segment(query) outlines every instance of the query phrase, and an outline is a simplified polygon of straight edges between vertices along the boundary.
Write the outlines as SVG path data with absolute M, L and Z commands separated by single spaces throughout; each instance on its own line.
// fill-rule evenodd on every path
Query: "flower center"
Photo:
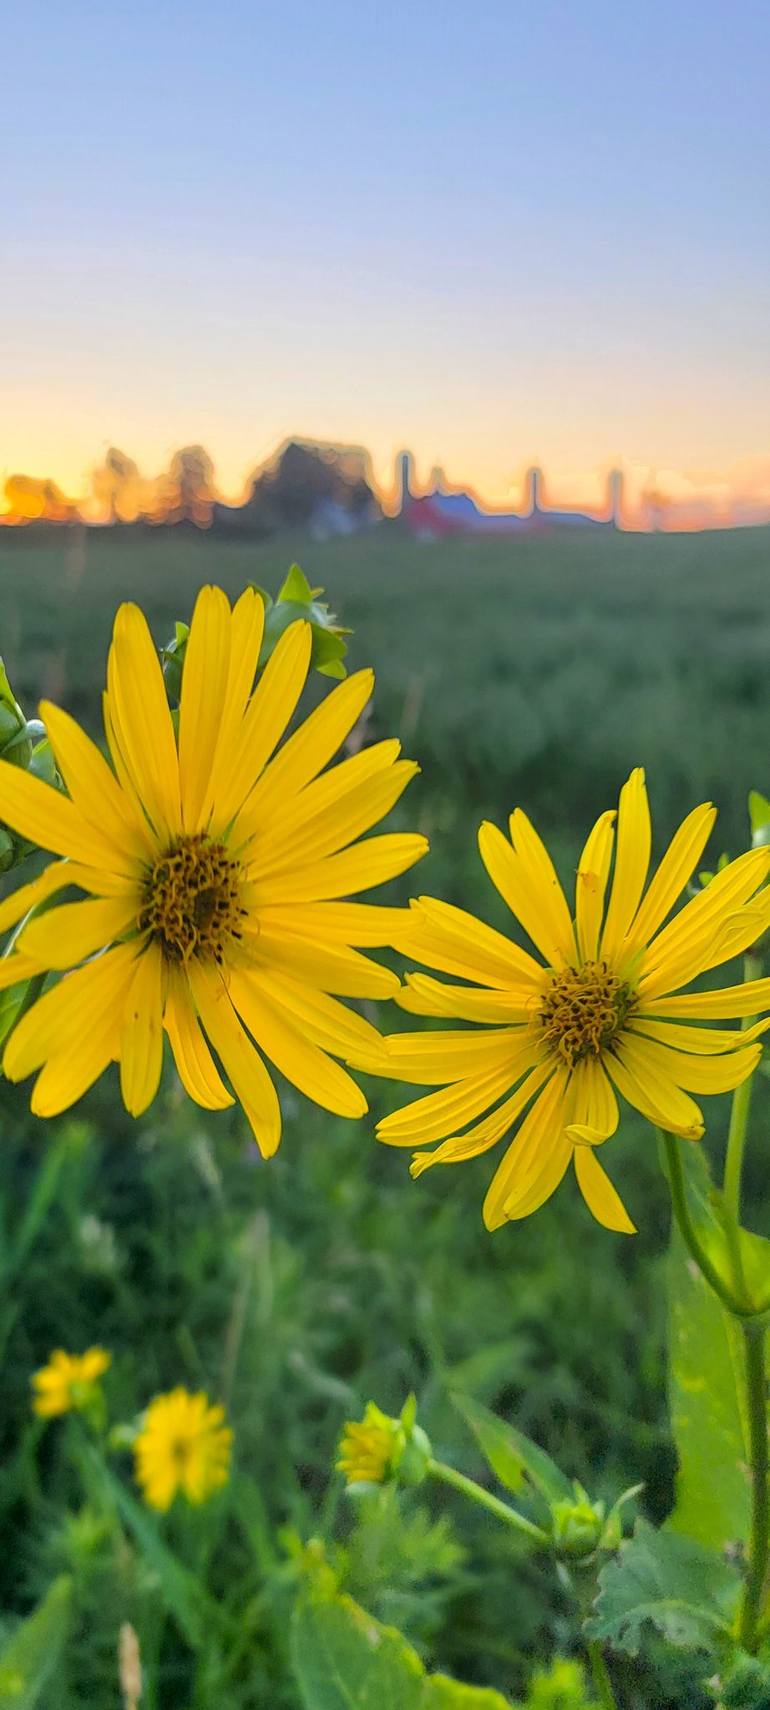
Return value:
M 571 1067 L 587 1056 L 597 1056 L 610 1045 L 623 1026 L 634 1002 L 631 988 L 607 967 L 607 963 L 589 961 L 576 968 L 569 967 L 554 973 L 540 1010 L 540 1017 L 548 1046 Z
M 210 956 L 220 962 L 229 938 L 239 938 L 241 919 L 244 913 L 240 903 L 238 864 L 230 859 L 223 844 L 196 835 L 182 838 L 169 850 L 157 859 L 147 878 L 144 903 L 139 919 L 140 930 L 151 931 L 169 960 L 186 962 L 193 956 Z

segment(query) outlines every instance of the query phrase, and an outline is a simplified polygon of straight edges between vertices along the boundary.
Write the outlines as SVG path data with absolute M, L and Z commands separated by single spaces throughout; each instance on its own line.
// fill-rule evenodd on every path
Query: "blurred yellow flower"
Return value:
M 34 1412 L 42 1417 L 55 1417 L 72 1410 L 81 1410 L 88 1405 L 93 1395 L 95 1384 L 111 1364 L 111 1355 L 101 1347 L 95 1346 L 82 1355 L 72 1355 L 60 1349 L 51 1354 L 47 1365 L 34 1373 L 31 1382 L 35 1392 L 32 1404 Z
M 201 1505 L 228 1481 L 233 1433 L 224 1423 L 226 1413 L 220 1405 L 210 1405 L 206 1393 L 191 1394 L 181 1386 L 155 1398 L 145 1412 L 142 1429 L 134 1444 L 136 1477 L 148 1505 L 164 1513 L 180 1493 L 193 1505 Z
M 40 972 L 74 970 L 30 1006 L 4 1048 L 3 1071 L 13 1081 L 38 1072 L 30 1104 L 38 1116 L 53 1116 L 77 1100 L 113 1060 L 118 1062 L 124 1104 L 134 1116 L 147 1109 L 159 1086 L 164 1030 L 189 1097 L 210 1110 L 240 1102 L 265 1157 L 276 1151 L 282 1130 L 278 1098 L 261 1053 L 315 1102 L 344 1117 L 358 1117 L 367 1109 L 363 1093 L 335 1057 L 354 1067 L 384 1054 L 377 1030 L 338 998 L 392 996 L 398 978 L 360 950 L 391 943 L 407 911 L 339 900 L 396 876 L 426 853 L 421 835 L 389 834 L 358 841 L 393 806 L 418 767 L 400 759 L 398 741 L 380 741 L 324 771 L 372 695 L 373 675 L 365 669 L 337 686 L 275 754 L 303 689 L 310 662 L 311 627 L 298 621 L 286 630 L 253 688 L 263 631 L 263 601 L 248 589 L 232 610 L 222 590 L 206 586 L 197 598 L 185 655 L 177 740 L 156 650 L 141 610 L 127 603 L 117 613 L 108 665 L 103 721 L 113 767 L 69 715 L 46 702 L 40 707 L 69 799 L 20 769 L 0 760 L 0 820 L 62 858 L 0 905 L 0 931 L 65 887 L 78 886 L 87 898 L 44 911 L 23 926 L 13 954 L 0 963 L 2 988 Z M 220 1075 L 211 1047 L 229 1079 L 231 1093 Z
M 618 1093 L 658 1127 L 696 1141 L 704 1132 L 702 1113 L 690 1093 L 713 1094 L 733 1089 L 753 1073 L 762 1049 L 755 1039 L 770 1023 L 764 1021 L 744 1031 L 684 1024 L 756 1015 L 770 1007 L 770 979 L 686 996 L 680 988 L 745 951 L 770 927 L 770 886 L 758 891 L 770 869 L 770 849 L 756 848 L 725 866 L 704 890 L 665 923 L 699 861 L 716 815 L 710 803 L 696 808 L 682 823 L 645 891 L 651 848 L 651 827 L 644 775 L 638 768 L 621 790 L 618 813 L 604 812 L 593 828 L 578 864 L 574 919 L 544 845 L 520 808 L 509 819 L 510 840 L 489 822 L 480 826 L 479 847 L 488 875 L 546 963 L 457 907 L 425 897 L 413 904 L 411 922 L 397 946 L 427 966 L 473 984 L 449 984 L 422 973 L 411 974 L 396 1001 L 414 1014 L 475 1022 L 475 1029 L 401 1034 L 388 1039 L 388 1077 L 441 1088 L 388 1117 L 378 1126 L 379 1139 L 399 1147 L 442 1141 L 435 1151 L 416 1151 L 411 1173 L 477 1156 L 502 1139 L 530 1106 L 495 1175 L 484 1202 L 484 1221 L 490 1230 L 536 1211 L 556 1189 L 572 1161 L 583 1196 L 594 1216 L 609 1229 L 632 1233 L 635 1227 L 597 1157 L 597 1149 L 618 1128 Z M 616 862 L 608 902 L 604 907 L 614 845 Z
M 347 1421 L 340 1441 L 337 1467 L 343 1473 L 348 1484 L 384 1482 L 389 1475 L 398 1437 L 399 1422 L 391 1419 L 380 1410 L 374 1402 L 369 1402 L 366 1407 L 363 1422 Z

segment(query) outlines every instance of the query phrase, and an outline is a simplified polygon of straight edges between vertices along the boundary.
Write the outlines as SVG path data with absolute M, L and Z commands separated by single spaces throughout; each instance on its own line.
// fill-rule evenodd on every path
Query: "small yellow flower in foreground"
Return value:
M 134 1444 L 136 1477 L 148 1505 L 164 1513 L 180 1492 L 193 1505 L 201 1505 L 228 1481 L 233 1433 L 224 1423 L 225 1413 L 220 1405 L 210 1405 L 206 1393 L 193 1394 L 180 1387 L 155 1398 L 144 1414 L 143 1427 Z
M 770 927 L 770 886 L 759 890 L 770 869 L 770 849 L 757 848 L 729 863 L 702 892 L 666 922 L 700 859 L 716 815 L 710 803 L 696 808 L 682 823 L 646 889 L 652 834 L 643 773 L 635 769 L 621 791 L 615 837 L 615 812 L 603 813 L 588 838 L 578 866 L 574 920 L 545 847 L 520 808 L 509 818 L 510 840 L 489 822 L 479 829 L 479 850 L 491 880 L 544 959 L 545 966 L 511 940 L 457 907 L 426 897 L 413 904 L 412 922 L 397 947 L 429 967 L 473 984 L 448 984 L 423 973 L 410 974 L 397 1002 L 412 1013 L 476 1023 L 475 1029 L 397 1035 L 387 1041 L 389 1077 L 442 1088 L 386 1118 L 377 1129 L 382 1141 L 403 1147 L 441 1141 L 436 1150 L 416 1152 L 411 1173 L 475 1157 L 501 1140 L 530 1106 L 491 1183 L 483 1208 L 489 1230 L 534 1212 L 552 1195 L 573 1161 L 581 1191 L 595 1217 L 608 1228 L 632 1234 L 634 1226 L 598 1159 L 597 1148 L 618 1128 L 618 1093 L 659 1128 L 697 1141 L 705 1131 L 701 1111 L 690 1095 L 731 1091 L 754 1071 L 762 1048 L 754 1041 L 768 1021 L 743 1031 L 686 1024 L 756 1015 L 770 1008 L 770 979 L 687 996 L 684 985 L 742 953 Z M 606 910 L 605 898 L 615 840 L 614 874 Z
M 339 1448 L 338 1469 L 343 1473 L 348 1484 L 385 1482 L 389 1475 L 396 1442 L 397 1421 L 392 1420 L 371 1401 L 366 1406 L 363 1422 L 346 1421 Z
M 60 1349 L 51 1354 L 47 1365 L 34 1373 L 31 1382 L 35 1392 L 32 1405 L 35 1413 L 42 1417 L 56 1417 L 72 1410 L 80 1411 L 87 1407 L 92 1397 L 95 1384 L 111 1364 L 111 1355 L 101 1347 L 95 1346 L 82 1355 L 72 1355 Z
M 421 1483 L 427 1475 L 431 1462 L 432 1450 L 428 1437 L 416 1421 L 416 1403 L 414 1395 L 409 1395 L 398 1419 L 387 1416 L 373 1401 L 367 1402 L 363 1422 L 347 1421 L 340 1443 L 337 1467 L 344 1475 L 349 1486 L 365 1483 L 376 1484 L 396 1479 L 405 1484 L 414 1485 Z
M 189 1097 L 210 1110 L 240 1102 L 265 1157 L 277 1150 L 281 1129 L 279 1101 L 261 1053 L 315 1102 L 344 1117 L 359 1117 L 367 1109 L 363 1093 L 335 1057 L 352 1066 L 385 1056 L 377 1030 L 338 998 L 390 996 L 398 989 L 398 978 L 360 950 L 390 944 L 407 911 L 343 901 L 405 871 L 427 851 L 424 837 L 403 833 L 360 839 L 393 806 L 418 767 L 400 759 L 398 741 L 380 741 L 325 771 L 370 697 L 374 677 L 365 669 L 339 685 L 275 752 L 297 705 L 309 669 L 311 625 L 297 621 L 286 630 L 253 688 L 263 629 L 263 601 L 247 590 L 232 610 L 223 591 L 206 586 L 198 597 L 187 642 L 177 741 L 155 647 L 140 609 L 129 603 L 118 610 L 108 665 L 103 721 L 113 767 L 69 715 L 45 702 L 40 709 L 70 798 L 0 760 L 0 821 L 62 858 L 0 905 L 0 931 L 65 887 L 77 886 L 88 898 L 45 911 L 22 928 L 14 953 L 0 963 L 0 988 L 40 972 L 75 969 L 30 1007 L 4 1048 L 3 1071 L 14 1082 L 38 1071 L 31 1102 L 34 1113 L 51 1117 L 77 1100 L 115 1059 L 126 1108 L 136 1116 L 147 1108 L 159 1087 L 164 1030 Z M 218 1056 L 233 1092 L 225 1085 L 210 1049 Z

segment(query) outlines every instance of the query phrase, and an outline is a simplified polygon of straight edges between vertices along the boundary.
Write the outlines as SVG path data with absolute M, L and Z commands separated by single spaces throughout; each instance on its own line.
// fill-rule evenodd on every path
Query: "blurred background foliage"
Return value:
M 0 1320 L 5 1392 L 0 1445 L 0 1642 L 9 1639 L 60 1575 L 71 1577 L 71 1626 L 54 1674 L 33 1699 L 45 1710 L 121 1709 L 116 1642 L 125 1620 L 139 1632 L 147 1675 L 142 1710 L 292 1710 L 299 1702 L 288 1659 L 288 1625 L 305 1541 L 320 1537 L 344 1588 L 381 1620 L 397 1624 L 430 1667 L 523 1699 L 534 1671 L 576 1650 L 575 1616 L 548 1569 L 523 1552 L 512 1566 L 510 1536 L 448 1494 L 381 1492 L 354 1505 L 331 1470 L 340 1427 L 372 1398 L 394 1413 L 412 1388 L 437 1454 L 485 1480 L 483 1461 L 451 1397 L 466 1394 L 513 1418 L 595 1496 L 612 1501 L 629 1482 L 644 1480 L 643 1512 L 659 1523 L 671 1507 L 674 1469 L 664 1381 L 666 1198 L 650 1129 L 629 1115 L 608 1162 L 641 1232 L 633 1242 L 600 1231 L 568 1181 L 538 1216 L 488 1237 L 479 1212 L 491 1159 L 409 1180 L 406 1154 L 375 1145 L 369 1121 L 350 1125 L 317 1111 L 284 1086 L 285 1137 L 277 1159 L 264 1166 L 237 1111 L 209 1115 L 189 1105 L 169 1071 L 159 1100 L 139 1123 L 126 1116 L 110 1076 L 68 1117 L 46 1126 L 28 1115 L 24 1090 L 2 1086 Z M 475 850 L 475 823 L 522 803 L 545 832 L 567 883 L 591 817 L 613 802 L 631 765 L 647 766 L 657 854 L 689 806 L 712 796 L 722 810 L 711 857 L 747 846 L 746 792 L 769 787 L 767 532 L 415 547 L 387 526 L 370 536 L 323 546 L 290 539 L 255 548 L 194 535 L 19 534 L 2 547 L 3 653 L 14 691 L 29 714 L 43 693 L 61 701 L 95 732 L 110 628 L 118 600 L 133 597 L 147 610 L 160 646 L 207 579 L 235 594 L 249 579 L 276 589 L 295 558 L 353 631 L 348 665 L 375 664 L 379 684 L 363 740 L 396 733 L 424 768 L 394 819 L 431 835 L 432 855 L 387 896 L 430 889 L 502 922 Z M 96 1341 L 114 1353 L 105 1384 L 112 1419 L 130 1420 L 157 1392 L 181 1383 L 225 1401 L 236 1436 L 233 1483 L 208 1508 L 156 1521 L 115 1495 L 131 1490 L 129 1458 L 114 1458 L 111 1484 L 98 1473 L 76 1420 L 45 1426 L 29 1413 L 29 1377 L 56 1345 L 79 1352 Z M 655 1703 L 707 1704 L 691 1662 L 656 1661 L 617 1663 L 616 1678 L 627 1710 Z M 761 1228 L 770 1206 L 760 1145 L 753 1146 L 748 1173 L 748 1221 Z M 727 1102 L 710 1101 L 709 1148 L 720 1157 Z M 401 1089 L 371 1083 L 372 1116 L 395 1106 Z M 766 1082 L 760 1082 L 754 1134 L 767 1120 Z

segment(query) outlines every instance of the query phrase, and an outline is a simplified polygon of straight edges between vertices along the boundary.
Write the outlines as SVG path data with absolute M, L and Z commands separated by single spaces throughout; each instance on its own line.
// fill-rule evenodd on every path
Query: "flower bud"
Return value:
M 605 1525 L 605 1504 L 601 1501 L 593 1503 L 579 1483 L 574 1483 L 575 1500 L 571 1502 L 567 1499 L 555 1501 L 551 1504 L 552 1534 L 555 1547 L 559 1554 L 578 1560 L 593 1554 L 601 1543 Z

